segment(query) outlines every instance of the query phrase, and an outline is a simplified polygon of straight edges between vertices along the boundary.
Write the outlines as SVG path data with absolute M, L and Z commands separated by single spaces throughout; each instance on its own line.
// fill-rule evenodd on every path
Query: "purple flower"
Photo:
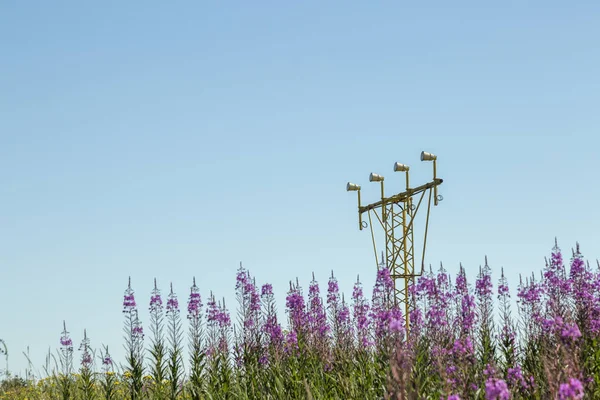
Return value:
M 88 337 L 87 336 L 86 330 L 84 328 L 84 337 L 80 345 L 79 350 L 83 352 L 81 360 L 81 364 L 83 368 L 89 368 L 91 365 L 93 360 L 90 351 L 90 341 Z
M 239 314 L 243 325 L 242 338 L 244 345 L 244 349 L 257 346 L 259 341 L 257 331 L 259 327 L 260 312 L 261 306 L 259 293 L 254 281 L 246 270 L 240 265 L 236 277 L 236 292 L 239 305 Z M 267 286 L 264 290 L 270 290 Z
M 283 335 L 281 327 L 278 323 L 275 315 L 271 315 L 267 317 L 264 328 L 265 332 L 269 335 L 269 340 L 272 345 L 280 345 L 283 341 Z
M 222 331 L 230 327 L 231 325 L 231 320 L 230 315 L 226 308 L 224 304 L 220 304 L 219 308 L 219 312 L 217 320 L 218 320 L 219 327 Z
M 353 311 L 354 321 L 358 342 L 358 344 L 364 348 L 367 348 L 370 344 L 368 336 L 369 336 L 369 328 L 370 324 L 369 315 L 369 306 L 363 294 L 362 285 L 358 279 L 353 288 Z
M 334 304 L 338 302 L 339 300 L 339 288 L 337 280 L 333 275 L 332 271 L 332 275 L 329 280 L 328 284 L 327 299 L 327 303 L 330 304 Z
M 63 329 L 60 340 L 61 345 L 60 354 L 61 363 L 63 371 L 62 370 L 63 374 L 68 375 L 71 373 L 73 358 L 73 348 L 72 341 L 69 335 L 69 333 L 66 329 L 66 324 L 63 320 Z
M 271 284 L 264 284 L 261 290 L 261 301 L 264 306 L 265 316 L 265 322 L 263 328 L 268 337 L 268 343 L 275 351 L 279 351 L 284 341 L 283 333 L 280 325 L 278 322 L 275 306 L 275 301 L 272 286 Z
M 447 400 L 461 400 L 459 396 L 459 395 L 454 394 L 456 395 L 451 395 L 447 397 Z
M 382 345 L 382 342 L 387 336 L 391 328 L 391 324 L 392 320 L 403 320 L 402 314 L 395 304 L 393 299 L 394 293 L 394 285 L 389 272 L 388 268 L 381 268 L 377 273 L 377 277 L 373 293 L 372 306 L 370 315 L 374 325 L 375 337 L 377 343 Z M 394 326 L 398 328 L 398 323 L 394 321 Z
M 259 359 L 259 364 L 264 366 L 268 365 L 269 361 L 268 356 L 265 354 L 263 354 Z
M 460 340 L 455 341 L 452 349 L 452 353 L 456 356 L 462 357 L 473 354 L 474 349 L 473 344 L 470 337 L 467 336 Z
M 170 287 L 170 292 L 167 299 L 167 304 L 166 309 L 167 315 L 180 312 L 179 307 L 177 296 L 173 290 L 173 286 L 171 282 Z
M 491 378 L 486 381 L 485 388 L 486 400 L 508 400 L 510 397 L 510 393 L 507 386 L 506 382 L 500 379 Z
M 461 329 L 461 335 L 470 335 L 476 321 L 475 298 L 469 292 L 465 271 L 461 264 L 459 273 L 456 279 L 456 295 L 460 300 L 460 307 L 458 315 L 458 322 Z
M 502 284 L 498 286 L 498 292 L 499 296 L 509 295 L 509 289 L 507 285 L 503 284 Z
M 394 317 L 390 320 L 389 326 L 390 332 L 403 332 L 405 327 L 404 324 L 404 319 L 400 314 L 400 318 Z
M 206 309 L 207 315 L 207 323 L 210 325 L 215 325 L 218 323 L 219 309 L 218 309 L 216 301 L 214 297 L 211 292 L 211 295 L 208 302 L 207 303 L 207 311 Z
M 144 336 L 143 327 L 139 324 L 133 328 L 132 333 L 134 337 L 139 338 L 143 338 Z
M 580 337 L 581 337 L 581 333 L 577 324 L 571 324 L 569 325 L 565 324 L 562 329 L 561 336 L 563 339 L 567 339 L 574 340 Z
M 207 354 L 210 356 L 215 356 L 218 351 L 223 354 L 227 353 L 229 349 L 229 345 L 228 340 L 230 332 L 231 322 L 230 316 L 225 306 L 224 301 L 217 304 L 214 296 L 211 291 L 210 297 L 207 303 L 207 315 L 208 337 Z
M 518 386 L 523 390 L 527 389 L 529 385 L 528 384 L 524 377 L 520 366 L 517 366 L 513 368 L 508 368 L 507 373 L 507 378 L 508 384 L 512 387 Z
M 82 356 L 82 360 L 81 362 L 82 366 L 86 367 L 92 364 L 92 358 L 89 352 L 88 353 L 84 353 Z
M 272 285 L 267 283 L 268 284 L 264 284 L 261 289 L 261 296 L 268 296 L 273 294 L 273 289 Z
M 157 287 L 156 277 L 154 280 L 154 288 L 152 292 L 151 293 L 151 298 L 149 308 L 150 312 L 154 312 L 159 311 L 159 313 L 162 309 L 162 304 L 163 304 L 161 296 L 160 291 Z
M 308 297 L 309 301 L 308 308 L 308 323 L 310 336 L 313 343 L 320 342 L 322 345 L 330 330 L 330 328 L 327 322 L 326 314 L 323 307 L 323 302 L 320 296 L 319 286 L 313 275 L 313 278 L 309 286 L 309 293 Z
M 167 304 L 167 313 L 179 312 L 178 303 L 178 301 L 174 294 L 173 297 L 168 299 Z
M 102 370 L 104 373 L 108 373 L 112 370 L 113 362 L 112 358 L 109 353 L 107 348 L 105 345 L 104 350 L 104 352 L 101 351 L 102 365 Z
M 286 335 L 285 350 L 288 353 L 292 352 L 297 349 L 298 345 L 298 339 L 296 334 L 295 331 L 291 331 Z
M 195 278 L 193 278 L 193 284 L 190 289 L 190 293 L 188 301 L 188 314 L 187 318 L 192 321 L 198 321 L 200 317 L 202 305 L 201 296 L 199 292 L 199 288 L 196 285 Z
M 584 395 L 584 391 L 582 383 L 578 379 L 574 378 L 570 378 L 568 383 L 564 383 L 560 385 L 559 392 L 559 400 L 577 400 L 582 399 Z
M 66 325 L 64 321 L 63 322 L 63 327 L 64 327 L 60 340 L 61 346 L 63 347 L 63 351 L 72 352 L 73 350 L 72 341 L 69 335 L 69 333 L 66 329 Z
M 286 310 L 289 316 L 291 327 L 291 329 L 297 333 L 304 331 L 307 324 L 307 317 L 305 307 L 305 305 L 300 286 L 297 283 L 295 286 L 290 283 L 290 290 L 286 298 Z
M 127 294 L 125 295 L 124 296 L 124 301 L 123 303 L 124 311 L 126 311 L 131 308 L 135 307 L 136 305 L 135 299 L 133 294 Z
M 483 269 L 481 270 L 479 275 L 476 280 L 475 292 L 478 298 L 486 298 L 492 294 L 492 289 L 493 285 L 491 279 L 491 270 L 487 264 L 487 257 L 486 259 L 486 263 Z
M 552 251 L 550 263 L 546 267 L 543 274 L 544 278 L 543 284 L 547 297 L 547 307 L 550 315 L 565 317 L 567 307 L 566 300 L 571 290 L 571 282 L 567 276 L 560 249 L 555 240 L 555 245 Z
M 375 313 L 380 310 L 389 309 L 389 306 L 393 303 L 394 285 L 390 275 L 390 271 L 386 268 L 380 268 L 377 273 L 376 282 L 373 291 L 372 302 L 372 306 Z
M 124 294 L 123 309 L 123 313 L 130 313 L 136 310 L 136 304 L 133 291 L 131 288 L 131 280 L 129 277 L 128 286 Z
M 155 308 L 156 307 L 161 307 L 162 305 L 162 299 L 159 293 L 158 295 L 153 295 L 151 296 L 150 307 L 151 310 Z

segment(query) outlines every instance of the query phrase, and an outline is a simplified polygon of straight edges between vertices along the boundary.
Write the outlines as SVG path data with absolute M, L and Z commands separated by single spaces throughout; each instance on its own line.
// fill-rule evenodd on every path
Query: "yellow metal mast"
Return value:
M 376 263 L 377 259 L 376 244 L 371 215 L 374 214 L 384 231 L 385 237 L 385 267 L 389 268 L 391 277 L 394 283 L 395 298 L 396 304 L 404 309 L 407 330 L 409 326 L 409 315 L 414 306 L 409 296 L 409 289 L 414 283 L 414 278 L 423 274 L 427 234 L 432 196 L 436 207 L 443 197 L 437 194 L 437 187 L 444 181 L 436 176 L 436 167 L 437 156 L 426 152 L 421 152 L 421 161 L 433 161 L 433 181 L 414 188 L 410 188 L 409 173 L 409 166 L 396 162 L 394 166 L 394 172 L 406 172 L 406 191 L 386 198 L 384 192 L 384 177 L 378 174 L 371 173 L 369 177 L 370 182 L 379 182 L 381 186 L 381 200 L 366 206 L 361 206 L 360 186 L 352 183 L 347 184 L 346 191 L 357 191 L 358 197 L 359 230 L 370 227 Z M 421 205 L 426 193 L 429 193 L 428 200 L 426 222 L 423 243 L 422 265 L 419 273 L 415 273 L 414 258 L 414 219 Z M 366 212 L 370 223 L 363 221 L 362 215 Z M 414 200 L 419 198 L 415 207 Z

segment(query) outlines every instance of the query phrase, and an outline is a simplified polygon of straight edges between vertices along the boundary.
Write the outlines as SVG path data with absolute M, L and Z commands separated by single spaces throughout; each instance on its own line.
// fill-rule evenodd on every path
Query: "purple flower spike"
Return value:
M 151 298 L 149 306 L 149 309 L 150 313 L 153 313 L 158 315 L 162 313 L 163 308 L 162 310 L 163 303 L 160 291 L 157 286 L 156 277 L 154 280 L 154 288 L 152 292 L 151 293 Z
M 70 337 L 69 333 L 66 329 L 66 324 L 63 320 L 63 329 L 60 340 L 61 345 L 60 354 L 61 362 L 63 370 L 63 374 L 68 375 L 71 373 L 73 360 L 73 348 L 72 341 Z
M 485 386 L 486 400 L 508 400 L 510 397 L 510 393 L 508 389 L 507 384 L 503 380 L 499 379 L 490 378 L 486 382 Z
M 167 300 L 167 304 L 166 309 L 167 315 L 180 312 L 179 307 L 178 300 L 176 294 L 174 293 L 172 284 L 171 282 L 170 292 Z
M 292 353 L 297 349 L 298 345 L 298 339 L 296 334 L 295 331 L 289 331 L 286 337 L 285 348 L 286 353 Z
M 371 344 L 369 340 L 369 328 L 370 324 L 369 313 L 369 305 L 364 297 L 363 292 L 362 285 L 358 279 L 354 286 L 353 293 L 353 310 L 354 322 L 358 343 L 358 344 L 364 348 L 368 348 Z
M 69 333 L 66 329 L 66 325 L 67 324 L 63 323 L 64 327 L 60 340 L 61 345 L 65 351 L 72 351 L 73 349 L 72 343 L 72 339 L 70 338 Z
M 188 301 L 188 314 L 187 318 L 192 321 L 198 321 L 201 314 L 201 310 L 203 305 L 201 300 L 201 296 L 199 292 L 199 288 L 196 285 L 195 279 L 194 277 L 192 286 L 190 289 L 190 295 Z
M 577 324 L 572 324 L 568 325 L 564 325 L 564 326 L 561 333 L 561 337 L 564 339 L 568 339 L 573 340 L 577 339 L 581 337 L 581 333 Z
M 138 325 L 134 327 L 132 332 L 134 337 L 139 338 L 141 338 L 140 339 L 144 337 L 143 327 L 140 325 Z
M 273 294 L 273 288 L 271 284 L 264 284 L 261 289 L 261 296 L 269 296 Z
M 307 323 L 307 318 L 304 299 L 302 293 L 301 288 L 297 283 L 295 286 L 290 283 L 290 290 L 286 298 L 286 310 L 289 316 L 291 327 L 297 337 L 299 333 L 306 331 L 305 330 Z
M 129 313 L 133 312 L 136 308 L 136 304 L 133 290 L 131 288 L 131 281 L 130 277 L 128 283 L 128 287 L 126 290 L 124 295 L 123 308 L 123 313 Z
M 330 328 L 327 323 L 326 315 L 323 307 L 323 303 L 321 298 L 318 284 L 313 275 L 313 278 L 309 286 L 308 323 L 311 339 L 314 344 L 319 343 L 323 346 L 324 340 L 327 336 L 330 330 Z
M 80 345 L 79 350 L 82 351 L 81 365 L 83 368 L 87 368 L 91 367 L 92 362 L 93 362 L 90 349 L 90 340 L 87 336 L 87 332 L 84 328 L 84 337 L 81 344 Z
M 584 395 L 584 391 L 582 383 L 578 379 L 570 378 L 568 383 L 564 383 L 560 385 L 559 392 L 559 400 L 578 400 L 582 399 Z

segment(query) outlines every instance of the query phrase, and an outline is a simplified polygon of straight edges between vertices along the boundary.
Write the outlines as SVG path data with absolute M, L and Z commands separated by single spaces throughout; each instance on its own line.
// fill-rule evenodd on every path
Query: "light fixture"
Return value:
M 409 171 L 410 167 L 407 165 L 397 162 L 394 165 L 394 171 L 397 172 L 405 172 L 406 174 L 406 188 L 408 191 L 409 187 Z
M 369 177 L 369 181 L 372 182 L 382 182 L 384 181 L 384 177 L 375 173 L 371 173 Z
M 421 161 L 433 161 L 433 179 L 435 182 L 437 178 L 436 173 L 436 164 L 437 156 L 431 153 L 430 153 L 423 151 L 421 153 Z M 434 188 L 434 205 L 437 206 L 439 201 L 443 200 L 443 197 L 440 195 L 439 197 L 437 190 L 438 190 L 437 185 Z
M 409 171 L 410 167 L 407 165 L 396 162 L 394 165 L 394 171 L 397 172 L 405 172 Z
M 361 187 L 362 186 L 352 183 L 348 182 L 346 188 L 347 191 L 360 191 Z
M 435 161 L 437 158 L 437 156 L 433 154 L 423 151 L 421 153 L 421 161 Z

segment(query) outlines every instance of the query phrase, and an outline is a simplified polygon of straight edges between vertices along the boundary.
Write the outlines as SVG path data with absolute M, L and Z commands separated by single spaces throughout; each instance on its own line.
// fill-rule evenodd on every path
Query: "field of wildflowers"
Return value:
M 559 246 L 554 247 L 541 275 L 522 278 L 516 291 L 517 313 L 511 311 L 511 295 L 504 272 L 500 272 L 495 289 L 487 260 L 471 284 L 461 266 L 454 278 L 442 267 L 419 278 L 411 291 L 416 308 L 409 317 L 411 329 L 407 336 L 403 314 L 393 303 L 393 283 L 386 268 L 379 270 L 371 298 L 367 299 L 360 282 L 356 282 L 349 300 L 340 292 L 336 278 L 332 275 L 323 294 L 313 276 L 306 298 L 298 282 L 290 284 L 286 302 L 287 325 L 278 320 L 272 285 L 258 287 L 248 271 L 240 267 L 235 286 L 238 300 L 237 321 L 233 324 L 229 310 L 210 293 L 204 304 L 195 281 L 191 286 L 184 314 L 172 286 L 165 300 L 155 282 L 149 301 L 150 319 L 144 327 L 138 315 L 138 303 L 130 282 L 124 294 L 123 306 L 126 359 L 121 362 L 112 359 L 107 347 L 94 351 L 86 332 L 79 348 L 79 362 L 75 362 L 73 342 L 65 325 L 61 336 L 56 367 L 44 377 L 13 378 L 3 382 L 0 391 L 1 399 L 437 399 L 600 399 L 600 265 L 593 269 L 584 260 L 577 244 L 569 262 L 564 261 Z

